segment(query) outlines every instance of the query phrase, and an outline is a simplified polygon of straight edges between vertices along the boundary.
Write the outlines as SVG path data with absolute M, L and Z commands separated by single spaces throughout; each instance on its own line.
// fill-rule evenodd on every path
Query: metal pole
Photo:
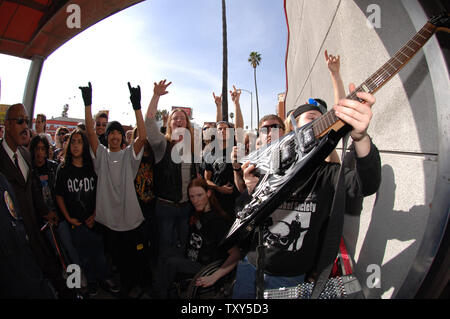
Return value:
M 38 85 L 44 61 L 44 58 L 38 56 L 34 56 L 32 60 L 27 78 L 26 83 L 23 99 L 23 103 L 30 119 L 32 120 L 34 111 L 36 97 Z M 33 125 L 31 120 L 30 122 L 30 127 Z

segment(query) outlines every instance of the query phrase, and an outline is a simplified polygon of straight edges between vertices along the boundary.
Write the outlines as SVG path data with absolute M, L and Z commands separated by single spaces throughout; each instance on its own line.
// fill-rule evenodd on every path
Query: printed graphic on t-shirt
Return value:
M 68 178 L 67 181 L 67 190 L 72 193 L 76 193 L 83 192 L 87 193 L 95 190 L 95 179 L 94 177 L 88 178 L 86 177 L 81 179 L 75 178 Z
M 49 183 L 48 184 L 49 179 L 48 175 L 40 175 L 39 177 L 41 182 L 42 188 L 43 197 L 45 202 L 47 206 L 50 211 L 54 211 L 55 209 L 55 205 L 54 205 L 52 197 L 50 188 Z
M 136 173 L 135 184 L 136 192 L 140 200 L 146 203 L 150 202 L 154 198 L 153 187 L 153 171 L 151 167 L 150 163 L 141 163 L 137 175 Z
M 203 238 L 198 234 L 194 232 L 192 232 L 190 237 L 188 253 L 188 258 L 193 261 L 197 261 L 199 252 L 202 246 L 203 242 Z
M 312 214 L 316 212 L 316 201 L 309 197 L 307 199 L 301 200 L 290 198 L 286 201 L 270 216 L 264 232 L 264 240 L 266 246 L 289 251 L 297 251 L 301 249 L 303 242 L 303 240 L 309 228 Z

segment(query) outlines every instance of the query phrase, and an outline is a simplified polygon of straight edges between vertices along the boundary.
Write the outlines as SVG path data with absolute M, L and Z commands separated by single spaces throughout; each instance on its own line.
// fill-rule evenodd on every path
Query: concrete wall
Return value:
M 356 262 L 355 268 L 368 298 L 395 298 L 398 292 L 406 287 L 405 283 L 417 258 L 418 251 L 422 249 L 422 240 L 430 221 L 431 205 L 439 177 L 444 174 L 438 160 L 442 160 L 442 145 L 448 138 L 443 139 L 440 132 L 449 126 L 449 99 L 442 99 L 441 94 L 448 95 L 448 72 L 444 64 L 440 71 L 444 74 L 443 88 L 437 89 L 431 77 L 425 50 L 421 50 L 400 73 L 375 94 L 377 101 L 373 108 L 373 119 L 368 131 L 381 153 L 383 181 L 378 193 L 365 199 L 363 211 L 360 217 L 346 217 L 344 236 Z M 421 14 L 419 6 L 410 5 L 416 0 L 401 1 L 375 0 L 286 0 L 286 10 L 290 34 L 287 58 L 287 82 L 286 112 L 304 103 L 311 97 L 323 98 L 330 107 L 333 103 L 332 83 L 324 59 L 324 50 L 341 56 L 341 75 L 347 88 L 350 81 L 358 85 L 364 81 L 382 65 L 418 31 L 410 17 L 412 11 Z M 381 268 L 380 288 L 368 288 L 366 281 L 372 273 L 367 271 L 367 267 L 374 264 Z M 367 26 L 368 18 L 374 11 L 366 11 L 371 4 L 378 4 L 380 11 L 380 29 Z M 421 279 L 416 275 L 415 285 L 408 288 L 409 293 L 402 293 L 400 297 L 413 297 Z M 427 45 L 438 51 L 437 41 Z M 447 114 L 445 118 L 440 117 L 444 109 Z M 448 214 L 448 205 L 446 211 L 433 214 Z M 427 267 L 421 273 L 426 274 Z

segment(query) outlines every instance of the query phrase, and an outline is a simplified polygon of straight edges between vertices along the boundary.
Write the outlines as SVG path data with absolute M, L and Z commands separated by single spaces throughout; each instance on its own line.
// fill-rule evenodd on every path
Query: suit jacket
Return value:
M 21 212 L 26 232 L 28 236 L 31 247 L 37 258 L 39 263 L 45 263 L 46 258 L 51 254 L 48 245 L 40 231 L 40 224 L 41 220 L 38 215 L 43 216 L 49 212 L 44 200 L 42 192 L 42 187 L 40 182 L 34 174 L 32 174 L 31 156 L 29 152 L 25 147 L 19 146 L 18 149 L 28 165 L 28 174 L 26 182 L 20 170 L 15 165 L 4 149 L 2 143 L 6 143 L 4 139 L 0 143 L 0 171 L 6 178 L 13 189 L 17 199 L 20 212 Z
M 56 298 L 43 274 L 30 247 L 22 220 L 17 201 L 13 191 L 6 178 L 0 172 L 0 277 L 0 299 L 9 298 L 34 298 Z M 9 201 L 7 196 L 6 193 L 9 193 Z

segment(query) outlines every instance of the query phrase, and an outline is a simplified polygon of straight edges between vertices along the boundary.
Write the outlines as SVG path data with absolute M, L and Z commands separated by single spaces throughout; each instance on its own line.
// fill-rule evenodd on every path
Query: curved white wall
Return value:
M 422 240 L 430 221 L 430 214 L 448 214 L 448 204 L 446 212 L 433 212 L 432 204 L 440 176 L 448 176 L 448 170 L 443 172 L 442 161 L 448 162 L 448 156 L 443 157 L 442 143 L 448 143 L 448 137 L 442 136 L 442 130 L 449 129 L 450 117 L 442 118 L 442 113 L 449 110 L 449 99 L 443 99 L 441 94 L 448 95 L 449 79 L 445 63 L 440 70 L 446 76 L 438 89 L 430 74 L 427 50 L 439 55 L 440 51 L 434 36 L 403 70 L 375 94 L 377 101 L 373 109 L 374 116 L 368 131 L 381 153 L 382 163 L 382 184 L 378 193 L 365 199 L 363 211 L 360 217 L 346 217 L 344 233 L 348 246 L 356 261 L 355 271 L 359 277 L 368 298 L 393 298 L 403 289 L 399 297 L 413 297 L 422 279 L 415 273 L 415 282 L 405 293 L 405 279 L 411 277 L 411 267 L 417 263 L 417 253 L 425 254 Z M 324 50 L 341 55 L 341 74 L 345 84 L 353 82 L 358 86 L 382 65 L 424 25 L 417 26 L 417 20 L 411 20 L 411 15 L 423 16 L 420 6 L 410 4 L 416 0 L 405 1 L 297 0 L 286 0 L 286 10 L 290 34 L 287 61 L 288 89 L 286 99 L 286 111 L 306 102 L 311 97 L 322 97 L 330 107 L 333 103 L 332 83 L 324 60 Z M 377 265 L 381 268 L 380 288 L 369 288 L 365 283 L 371 272 L 366 271 L 369 265 Z M 380 28 L 369 28 L 366 22 L 373 11 L 367 12 L 370 4 L 377 4 L 380 10 Z M 423 277 L 430 264 L 429 259 L 425 264 L 421 263 Z

